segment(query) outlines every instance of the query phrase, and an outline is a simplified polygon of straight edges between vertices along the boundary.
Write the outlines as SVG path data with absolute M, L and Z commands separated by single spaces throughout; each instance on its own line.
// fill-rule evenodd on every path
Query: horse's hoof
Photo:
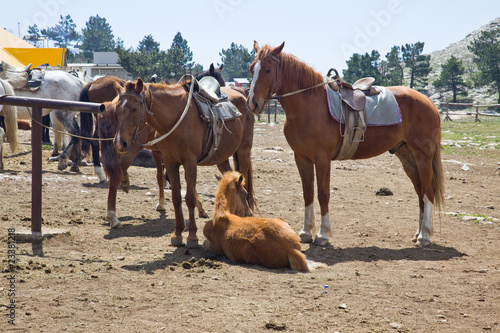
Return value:
M 202 218 L 207 218 L 210 216 L 204 211 L 199 211 L 199 217 Z
M 431 245 L 431 241 L 427 239 L 419 239 L 416 241 L 416 245 L 419 246 L 423 247 L 427 247 Z
M 326 246 L 329 242 L 328 238 L 318 237 L 316 237 L 314 241 L 314 245 L 319 246 Z
M 74 164 L 74 165 L 71 166 L 70 171 L 73 172 L 80 172 L 79 167 Z
M 162 204 L 158 204 L 156 208 L 156 211 L 162 211 L 160 212 L 166 211 L 166 209 L 165 204 L 161 205 Z
M 311 243 L 312 241 L 312 235 L 308 233 L 301 231 L 299 234 L 299 236 L 301 243 Z
M 194 249 L 192 248 L 197 248 L 199 247 L 199 243 L 198 239 L 194 239 L 196 240 L 188 240 L 186 244 L 186 247 L 189 248 Z
M 123 227 L 123 226 L 120 222 L 116 223 L 117 222 L 111 222 L 110 225 L 112 229 L 122 229 Z
M 181 247 L 185 246 L 185 245 L 182 240 L 182 237 L 178 238 L 171 237 L 171 245 L 175 247 Z

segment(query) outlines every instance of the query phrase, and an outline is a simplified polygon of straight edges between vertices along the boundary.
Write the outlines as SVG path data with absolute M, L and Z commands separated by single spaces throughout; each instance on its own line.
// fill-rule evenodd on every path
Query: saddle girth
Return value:
M 340 150 L 334 160 L 345 160 L 353 157 L 360 143 L 364 141 L 364 135 L 367 129 L 366 116 L 366 96 L 378 95 L 380 92 L 377 88 L 372 86 L 375 80 L 374 78 L 370 77 L 363 78 L 358 80 L 352 85 L 344 81 L 339 75 L 336 69 L 331 68 L 327 75 L 332 81 L 329 85 L 334 90 L 338 92 L 342 103 L 341 108 L 344 113 L 345 123 L 344 130 L 342 130 L 342 124 L 340 124 L 340 133 L 343 138 Z M 336 75 L 331 75 L 333 70 Z

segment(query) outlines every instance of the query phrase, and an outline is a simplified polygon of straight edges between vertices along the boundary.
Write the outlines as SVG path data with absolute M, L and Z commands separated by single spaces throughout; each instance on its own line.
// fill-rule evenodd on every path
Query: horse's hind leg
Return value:
M 406 173 L 412 182 L 419 199 L 419 226 L 417 231 L 413 240 L 417 245 L 426 246 L 430 245 L 432 232 L 432 216 L 434 195 L 425 189 L 428 185 L 424 187 L 424 183 L 422 180 L 422 173 L 430 172 L 432 176 L 432 166 L 430 163 L 430 159 L 426 160 L 421 152 L 417 151 L 413 151 L 405 144 L 397 150 L 395 154 L 400 160 Z M 426 183 L 429 182 L 428 176 L 424 177 Z M 418 164 L 417 160 L 421 161 Z

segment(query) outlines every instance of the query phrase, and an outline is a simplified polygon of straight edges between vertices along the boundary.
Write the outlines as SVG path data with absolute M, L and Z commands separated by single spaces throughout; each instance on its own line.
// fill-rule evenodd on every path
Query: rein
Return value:
M 271 88 L 267 99 L 266 102 L 269 100 L 278 100 L 282 98 L 300 93 L 309 90 L 319 87 L 323 86 L 332 82 L 334 82 L 334 80 L 330 79 L 324 82 L 317 84 L 313 86 L 283 94 L 279 95 L 276 95 L 276 93 L 273 93 L 274 88 L 279 84 L 279 74 L 280 58 L 272 54 L 268 54 L 267 56 L 271 58 L 276 64 L 275 74 Z
M 143 108 L 141 105 L 141 117 L 133 139 L 133 142 L 137 144 L 142 147 L 147 146 L 151 146 L 161 141 L 170 135 L 180 124 L 186 115 L 188 110 L 191 103 L 194 88 L 194 84 L 192 75 L 188 75 L 191 77 L 191 81 L 189 93 L 187 102 L 184 110 L 180 117 L 176 123 L 170 131 L 155 139 L 143 144 L 138 142 L 137 143 L 137 138 L 142 119 L 143 119 Z M 153 115 L 153 113 L 146 108 L 149 115 Z M 152 94 L 150 90 L 151 104 L 150 109 L 152 105 Z M 143 97 L 142 104 L 145 105 L 145 97 Z

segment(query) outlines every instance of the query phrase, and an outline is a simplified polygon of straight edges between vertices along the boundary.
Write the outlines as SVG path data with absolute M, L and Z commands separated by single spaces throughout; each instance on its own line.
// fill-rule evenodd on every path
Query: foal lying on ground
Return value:
M 203 232 L 207 240 L 203 243 L 204 248 L 227 256 L 232 262 L 255 264 L 270 268 L 290 267 L 301 272 L 310 272 L 305 256 L 301 251 L 300 239 L 287 223 L 278 218 L 266 218 L 248 217 L 252 214 L 247 202 L 247 193 L 244 186 L 244 177 L 239 173 L 234 171 L 225 173 L 220 181 L 216 194 L 213 220 L 206 223 Z

